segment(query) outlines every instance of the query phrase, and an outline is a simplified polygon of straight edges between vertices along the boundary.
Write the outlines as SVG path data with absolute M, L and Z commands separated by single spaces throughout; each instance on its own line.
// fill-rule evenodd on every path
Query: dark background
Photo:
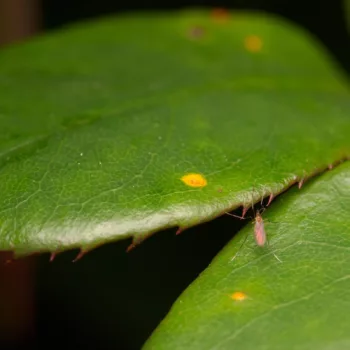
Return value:
M 5 267 L 0 275 L 0 286 L 4 291 L 10 284 L 7 279 L 11 268 L 11 289 L 22 289 L 26 297 L 31 299 L 31 289 L 36 297 L 31 312 L 20 327 L 30 329 L 18 331 L 18 336 L 11 338 L 13 348 L 59 348 L 78 349 L 83 347 L 99 349 L 139 349 L 182 291 L 194 280 L 220 250 L 245 223 L 226 216 L 184 232 L 175 237 L 175 229 L 158 233 L 126 255 L 125 250 L 130 241 L 124 241 L 102 247 L 90 253 L 77 263 L 70 263 L 78 252 L 68 252 L 59 256 L 50 264 L 48 254 L 23 260 L 17 266 L 22 273 L 32 277 L 32 284 L 24 279 L 15 267 Z M 38 32 L 51 31 L 71 22 L 128 11 L 162 10 L 198 6 L 261 10 L 278 14 L 306 28 L 320 39 L 343 68 L 350 73 L 350 42 L 347 34 L 342 1 L 324 1 L 250 0 L 214 1 L 130 1 L 126 2 L 107 0 L 44 0 L 40 3 L 32 0 L 32 7 L 22 10 L 18 7 L 7 15 L 4 10 L 0 16 L 5 24 L 3 31 L 4 44 Z M 31 25 L 14 35 L 17 27 L 26 21 L 18 21 L 19 12 L 23 18 L 30 18 Z M 22 315 L 30 309 L 17 307 L 18 315 Z M 15 295 L 16 300 L 24 296 L 10 293 L 8 297 Z M 6 0 L 12 2 L 20 4 L 22 0 Z M 0 347 L 5 350 L 11 346 L 7 344 Z

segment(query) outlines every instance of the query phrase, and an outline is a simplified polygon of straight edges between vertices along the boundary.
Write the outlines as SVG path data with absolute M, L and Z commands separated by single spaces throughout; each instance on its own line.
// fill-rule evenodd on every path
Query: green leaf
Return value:
M 18 255 L 39 251 L 57 251 L 77 247 L 87 250 L 106 242 L 132 236 L 136 244 L 151 233 L 163 228 L 177 226 L 185 228 L 213 218 L 241 205 L 247 206 L 265 196 L 279 193 L 294 183 L 314 174 L 350 154 L 350 99 L 347 83 L 321 48 L 301 30 L 276 18 L 247 13 L 233 13 L 230 17 L 214 15 L 207 11 L 186 11 L 172 14 L 136 14 L 77 25 L 0 52 L 0 232 L 0 250 L 14 250 Z M 205 177 L 207 185 L 201 188 L 187 186 L 180 178 L 189 173 L 198 173 Z
M 300 191 L 295 187 L 276 201 L 263 215 L 266 220 L 272 220 L 265 226 L 271 246 L 260 249 L 253 240 L 253 227 L 249 224 L 218 255 L 206 270 L 179 298 L 168 315 L 146 344 L 145 349 L 342 349 L 350 347 L 350 338 L 348 330 L 348 312 L 350 280 L 350 225 L 348 220 L 350 204 L 350 163 L 347 162 L 304 186 Z M 233 261 L 231 260 L 246 235 L 250 236 Z M 245 293 L 246 299 L 240 301 L 234 299 L 241 296 L 237 292 Z M 272 254 L 276 254 L 282 263 L 278 262 Z

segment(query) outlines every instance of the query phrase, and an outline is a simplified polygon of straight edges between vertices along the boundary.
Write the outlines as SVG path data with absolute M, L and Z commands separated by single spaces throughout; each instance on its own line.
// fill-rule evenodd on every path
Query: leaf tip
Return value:
M 81 259 L 87 252 L 88 251 L 84 251 L 82 248 L 76 257 L 72 262 L 74 263 Z
M 56 256 L 56 253 L 54 252 L 52 252 L 50 256 L 49 262 L 53 262 Z
M 131 250 L 135 249 L 136 245 L 137 244 L 132 243 L 127 247 L 126 251 L 128 254 Z
M 272 192 L 270 195 L 266 206 L 269 206 L 274 198 L 274 194 Z
M 304 178 L 302 178 L 298 183 L 298 187 L 300 190 L 304 182 Z
M 246 214 L 249 209 L 249 207 L 243 207 L 242 212 L 242 220 L 244 218 Z
M 188 228 L 185 227 L 178 227 L 178 228 L 175 234 L 178 235 L 180 234 Z

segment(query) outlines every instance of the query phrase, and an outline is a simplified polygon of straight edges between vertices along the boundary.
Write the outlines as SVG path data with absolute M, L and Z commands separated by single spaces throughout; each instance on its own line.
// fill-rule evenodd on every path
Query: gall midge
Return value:
M 264 222 L 262 216 L 261 217 L 260 213 L 257 213 L 255 218 L 254 225 L 254 232 L 255 240 L 258 246 L 264 246 L 266 242 L 266 234 L 264 226 Z
M 256 244 L 261 247 L 264 247 L 267 242 L 268 245 L 268 243 L 265 230 L 264 221 L 260 213 L 258 211 L 255 216 L 255 218 L 253 222 L 254 226 L 254 236 Z M 240 247 L 236 253 L 231 259 L 232 262 L 236 257 L 242 247 L 245 243 L 248 237 L 248 233 L 245 238 Z M 241 219 L 245 219 L 242 217 L 229 213 L 225 213 L 227 214 L 234 217 Z M 276 255 L 276 254 L 272 252 L 272 253 L 276 259 L 280 262 L 282 262 Z

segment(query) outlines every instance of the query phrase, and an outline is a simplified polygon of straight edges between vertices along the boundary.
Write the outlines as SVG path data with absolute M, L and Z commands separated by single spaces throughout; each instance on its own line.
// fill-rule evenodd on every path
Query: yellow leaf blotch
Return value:
M 244 40 L 244 45 L 247 50 L 251 52 L 257 52 L 261 51 L 263 44 L 262 39 L 255 35 L 249 35 L 251 36 L 247 36 Z
M 231 299 L 235 300 L 236 301 L 242 301 L 246 299 L 247 297 L 248 296 L 244 293 L 242 292 L 236 292 L 231 295 Z
M 201 174 L 191 173 L 190 174 L 184 175 L 181 179 L 185 184 L 191 187 L 203 187 L 207 185 L 207 181 Z

